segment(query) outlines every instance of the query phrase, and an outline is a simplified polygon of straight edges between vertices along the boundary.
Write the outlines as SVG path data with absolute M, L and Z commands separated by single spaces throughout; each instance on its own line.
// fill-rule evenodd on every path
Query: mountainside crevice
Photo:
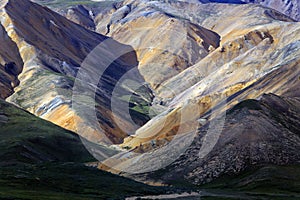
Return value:
M 4 27 L 0 24 L 0 42 L 2 47 L 0 49 L 0 89 L 1 93 L 0 94 L 0 98 L 5 99 L 9 96 L 14 93 L 14 88 L 18 86 L 20 82 L 18 78 L 18 75 L 22 72 L 23 66 L 23 62 L 20 55 L 19 50 L 15 42 L 11 39 L 7 33 L 7 32 Z

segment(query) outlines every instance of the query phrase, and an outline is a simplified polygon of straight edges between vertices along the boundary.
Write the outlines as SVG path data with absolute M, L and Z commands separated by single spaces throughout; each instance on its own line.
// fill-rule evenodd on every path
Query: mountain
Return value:
M 204 157 L 201 156 L 203 153 L 199 147 L 203 146 L 203 143 L 207 142 L 207 138 L 211 138 L 210 131 L 210 125 L 206 125 L 199 129 L 199 133 L 195 138 L 192 145 L 174 162 L 165 168 L 149 174 L 140 175 L 139 179 L 144 180 L 154 179 L 154 180 L 176 185 L 204 185 L 200 187 L 209 188 L 231 190 L 237 190 L 241 192 L 245 192 L 249 195 L 254 197 L 260 194 L 266 194 L 266 198 L 279 198 L 278 194 L 283 194 L 287 199 L 296 197 L 299 190 L 299 176 L 295 176 L 295 172 L 299 171 L 299 153 L 298 151 L 300 143 L 299 130 L 299 112 L 300 104 L 299 97 L 282 97 L 272 94 L 262 95 L 261 100 L 246 100 L 240 103 L 227 112 L 225 124 L 217 142 L 212 150 Z
M 174 142 L 168 149 L 168 154 L 161 155 L 153 151 L 154 156 L 159 156 L 159 159 L 154 159 L 147 154 L 140 156 L 136 159 L 132 158 L 132 162 L 126 162 L 112 167 L 111 171 L 118 170 L 124 170 L 123 175 L 145 182 L 156 182 L 181 187 L 195 187 L 202 190 L 217 190 L 222 197 L 231 192 L 240 197 L 247 194 L 246 199 L 256 198 L 279 199 L 283 197 L 287 199 L 299 198 L 299 189 L 300 177 L 296 175 L 300 168 L 299 162 L 300 155 L 298 150 L 300 146 L 299 127 L 299 118 L 300 98 L 287 95 L 283 97 L 272 94 L 264 94 L 260 100 L 249 99 L 241 102 L 231 109 L 227 111 L 226 118 L 222 130 L 219 134 L 217 141 L 214 134 L 218 134 L 219 123 L 222 123 L 222 119 L 216 118 L 209 123 L 198 129 L 197 133 L 188 133 L 183 139 L 179 138 L 179 143 L 189 142 L 189 137 L 194 139 L 187 149 L 173 162 L 169 165 L 158 170 L 136 174 L 132 172 L 149 168 L 149 161 L 154 165 L 160 165 L 159 160 L 167 160 L 170 155 L 180 148 L 178 142 Z M 213 145 L 210 151 L 202 147 L 211 145 Z M 103 169 L 103 163 L 99 166 Z M 217 144 L 210 144 L 214 142 L 215 140 Z M 125 164 L 126 168 L 121 169 Z
M 223 146 L 221 138 L 224 133 L 224 139 L 232 131 L 232 127 L 241 126 L 253 118 L 253 124 L 248 127 L 258 126 L 259 122 L 264 123 L 258 116 L 266 115 L 266 119 L 271 118 L 269 111 L 258 113 L 248 119 L 239 118 L 233 119 L 238 124 L 230 126 L 228 120 L 234 116 L 226 115 L 224 119 L 220 119 L 220 124 L 224 124 L 223 133 L 216 134 L 217 140 L 213 139 L 214 136 L 208 135 L 206 140 L 211 140 L 206 157 L 202 159 L 203 165 L 196 159 L 197 153 L 190 156 L 189 146 L 197 152 L 205 145 L 195 142 L 198 137 L 203 138 L 205 134 L 204 127 L 214 128 L 208 124 L 217 124 L 216 115 L 224 116 L 224 112 L 233 108 L 239 103 L 247 105 L 248 99 L 256 99 L 267 98 L 265 105 L 274 98 L 283 98 L 278 104 L 288 104 L 286 98 L 295 98 L 292 103 L 299 97 L 299 25 L 288 17 L 274 10 L 259 6 L 248 4 L 191 4 L 183 2 L 168 2 L 126 1 L 117 8 L 106 14 L 101 15 L 96 30 L 103 34 L 107 33 L 107 27 L 109 27 L 108 35 L 120 42 L 132 45 L 135 49 L 152 48 L 147 39 L 156 41 L 158 45 L 164 45 L 168 39 L 174 37 L 174 41 L 186 41 L 178 38 L 179 32 L 186 36 L 195 35 L 189 32 L 189 28 L 181 30 L 176 22 L 183 23 L 197 24 L 199 28 L 209 30 L 221 40 L 214 46 L 210 43 L 211 48 L 204 57 L 195 56 L 200 59 L 193 62 L 186 61 L 189 67 L 177 71 L 173 76 L 160 80 L 157 86 L 152 83 L 142 68 L 148 69 L 147 61 L 142 61 L 149 51 L 143 54 L 137 50 L 137 57 L 141 62 L 138 67 L 142 75 L 154 91 L 153 107 L 160 105 L 160 112 L 132 135 L 126 138 L 120 146 L 131 151 L 122 152 L 99 164 L 99 168 L 118 173 L 123 172 L 125 176 L 133 177 L 145 181 L 152 178 L 152 171 L 163 168 L 157 172 L 158 176 L 163 178 L 154 180 L 172 184 L 187 181 L 193 184 L 197 185 L 212 181 L 224 175 L 229 175 L 233 172 L 225 169 L 231 169 L 239 175 L 250 168 L 260 166 L 260 164 L 271 165 L 295 165 L 299 160 L 296 151 L 299 147 L 297 131 L 299 124 L 292 125 L 293 120 L 287 127 L 295 127 L 290 130 L 283 127 L 278 128 L 278 121 L 270 120 L 264 122 L 270 126 L 267 130 L 250 130 L 245 133 L 243 128 L 236 130 L 237 135 L 232 136 L 233 141 L 228 141 L 233 149 L 237 149 L 237 154 Z M 269 141 L 266 145 L 274 149 L 263 151 L 257 155 L 257 160 L 262 161 L 250 163 L 243 161 L 243 165 L 239 163 L 232 167 L 231 164 L 238 162 L 233 155 L 244 157 L 249 157 L 253 148 L 257 152 L 260 147 L 249 144 L 250 148 L 246 150 L 238 149 L 248 145 L 248 137 L 254 139 L 253 144 L 265 139 Z M 159 75 L 151 75 L 156 69 L 151 70 L 150 77 L 160 78 L 164 74 L 164 68 L 173 64 L 164 65 L 167 61 L 161 58 L 160 52 L 153 47 L 151 53 L 156 60 L 151 60 L 150 64 L 154 62 L 160 69 Z M 183 49 L 186 53 L 184 58 L 188 59 L 195 48 L 184 50 L 185 45 L 173 42 L 171 48 L 165 47 L 167 52 L 174 52 L 170 49 Z M 167 23 L 161 26 L 159 22 L 166 16 L 175 23 L 174 28 Z M 214 151 L 210 149 L 211 144 L 220 150 L 213 155 L 225 155 L 218 158 L 220 162 L 211 157 Z M 278 133 L 278 129 L 285 133 L 291 131 L 290 135 L 285 137 L 286 143 L 278 145 L 283 139 Z M 292 152 L 276 160 L 272 159 L 277 155 L 279 151 Z M 155 33 L 165 32 L 166 38 L 159 37 L 153 40 L 149 38 L 155 38 Z M 223 168 L 213 167 L 207 164 L 211 162 L 218 166 L 224 166 L 224 174 L 222 172 Z M 149 172 L 145 179 L 133 174 L 139 173 L 143 174 Z M 190 174 L 194 172 L 196 177 L 189 179 Z M 269 131 L 275 136 L 264 136 Z M 211 169 L 213 174 L 203 175 L 200 173 L 208 173 Z M 153 18 L 156 23 L 154 27 L 150 22 Z M 173 164 L 182 162 L 182 172 L 179 165 Z M 177 158 L 182 152 L 185 158 Z M 200 36 L 203 45 L 206 41 Z M 177 69 L 184 65 L 180 62 Z M 276 111 L 276 117 L 282 118 Z M 298 107 L 298 102 L 291 107 Z M 289 113 L 287 118 L 294 118 Z M 265 93 L 273 93 L 270 97 Z M 266 110 L 272 107 L 268 104 Z M 237 141 L 244 141 L 240 145 Z M 181 175 L 183 179 L 176 179 Z M 183 147 L 177 148 L 180 143 Z M 295 121 L 300 120 L 295 116 Z M 191 166 L 191 172 L 187 166 Z M 290 161 L 285 162 L 284 158 Z
M 136 59 L 135 52 L 130 46 L 121 44 L 115 41 L 110 39 L 110 45 L 115 45 L 115 48 L 128 52 L 127 55 L 117 56 L 108 48 L 101 48 L 96 56 L 101 55 L 107 55 L 99 58 L 110 57 L 115 57 L 112 63 L 109 63 L 108 77 L 103 77 L 98 83 L 97 77 L 81 77 L 90 81 L 94 81 L 96 85 L 102 85 L 97 92 L 96 97 L 98 102 L 104 102 L 98 106 L 97 114 L 100 121 L 105 120 L 100 125 L 96 122 L 92 124 L 92 120 L 97 121 L 98 119 L 88 119 L 89 116 L 82 117 L 78 116 L 79 110 L 74 110 L 74 105 L 72 108 L 72 92 L 76 75 L 81 64 L 89 53 L 99 44 L 107 39 L 107 37 L 88 30 L 70 21 L 49 9 L 27 1 L 21 1 L 12 0 L 2 3 L 2 13 L 1 17 L 3 38 L 6 38 L 5 44 L 8 45 L 3 54 L 3 67 L 8 67 L 13 68 L 5 71 L 2 69 L 4 75 L 0 82 L 6 87 L 3 98 L 10 97 L 6 100 L 11 102 L 27 110 L 36 115 L 52 122 L 65 128 L 76 132 L 91 140 L 107 144 L 120 142 L 127 134 L 117 127 L 113 120 L 109 110 L 112 87 L 125 72 L 133 68 L 138 63 Z M 102 63 L 103 71 L 106 67 L 106 60 L 102 59 L 102 61 L 98 59 L 98 62 Z M 129 127 L 134 126 L 125 119 L 119 119 Z M 137 113 L 138 119 L 140 123 L 144 123 L 142 114 Z M 93 91 L 96 89 L 90 82 L 89 91 Z M 94 75 L 101 72 L 93 66 Z M 89 95 L 84 94 L 85 101 L 89 101 Z M 5 51 L 10 52 L 11 55 L 7 55 Z M 134 76 L 139 77 L 138 71 Z M 25 8 L 28 12 L 22 12 Z M 105 135 L 109 131 L 110 135 Z
M 300 20 L 299 15 L 299 2 L 296 0 L 275 0 L 271 1 L 261 0 L 177 0 L 172 2 L 178 2 L 197 3 L 206 4 L 210 3 L 233 4 L 246 4 L 244 3 L 252 4 L 250 3 L 263 5 L 263 6 L 274 9 L 298 21 Z M 62 13 L 65 13 L 68 8 L 75 6 L 79 4 L 83 5 L 87 7 L 96 14 L 103 11 L 109 7 L 113 8 L 113 5 L 121 1 L 117 0 L 111 1 L 113 0 L 94 2 L 95 1 L 86 0 L 78 2 L 70 1 L 58 1 L 60 0 L 54 1 L 50 0 L 46 1 L 42 0 L 34 0 L 34 2 L 45 5 Z M 160 1 L 163 2 L 165 1 Z
M 77 134 L 71 132 L 44 120 L 38 118 L 33 115 L 2 100 L 0 100 L 0 112 L 1 126 L 0 130 L 1 134 L 1 165 L 3 166 L 15 163 L 31 163 L 60 161 L 69 162 L 84 162 L 93 160 L 93 158 L 84 147 L 81 143 L 81 141 Z M 66 148 L 61 148 L 63 146 Z
M 195 56 L 199 59 L 192 63 L 186 59 L 191 58 L 194 52 L 184 49 L 185 44 L 177 43 L 170 49 L 166 48 L 166 51 L 172 53 L 175 48 L 185 50 L 186 55 L 184 57 L 188 67 L 180 68 L 186 64 L 182 62 L 176 63 L 176 70 L 173 69 L 170 55 L 165 59 L 161 58 L 161 51 L 146 51 L 153 56 L 154 59 L 143 61 L 144 55 L 137 51 L 137 57 L 140 61 L 139 70 L 154 91 L 153 107 L 159 104 L 161 113 L 154 117 L 132 135 L 124 140 L 122 147 L 138 148 L 142 142 L 147 149 L 153 139 L 163 144 L 177 134 L 179 127 L 186 127 L 183 132 L 193 131 L 196 127 L 187 125 L 204 116 L 210 109 L 226 100 L 226 104 L 218 110 L 228 109 L 241 101 L 251 98 L 259 98 L 265 93 L 273 93 L 280 95 L 298 85 L 298 77 L 299 71 L 297 66 L 299 62 L 298 37 L 299 25 L 283 15 L 276 14 L 274 10 L 266 9 L 262 7 L 249 5 L 213 4 L 197 4 L 192 7 L 187 3 L 166 3 L 157 4 L 149 2 L 135 2 L 131 4 L 127 1 L 124 6 L 130 5 L 135 8 L 119 21 L 118 19 L 110 29 L 110 37 L 132 46 L 136 49 L 152 46 L 147 44 L 148 40 L 144 39 L 144 32 L 154 38 L 156 34 L 148 31 L 152 18 L 156 19 L 157 25 L 162 16 L 171 16 L 171 20 L 184 22 L 192 18 L 194 23 L 201 24 L 205 30 L 213 30 L 212 35 L 221 40 L 214 45 L 210 43 L 211 48 L 203 57 Z M 194 34 L 188 32 L 178 31 L 171 26 L 166 28 L 166 37 L 174 34 L 175 40 L 179 32 L 189 36 Z M 162 73 L 155 76 L 150 73 L 159 70 L 143 71 L 151 67 L 153 61 Z M 108 20 L 102 19 L 100 24 L 115 19 L 113 13 L 107 16 Z M 159 45 L 164 45 L 168 38 L 156 39 Z M 231 12 L 224 12 L 224 8 L 238 14 L 234 18 L 230 17 Z M 148 74 L 158 82 L 157 86 L 148 78 Z M 148 17 L 140 16 L 146 10 L 150 13 Z M 206 41 L 199 36 L 199 41 L 202 41 L 201 45 L 205 46 Z M 207 38 L 214 38 L 206 32 L 202 31 Z M 195 15 L 205 11 L 211 15 Z M 127 27 L 140 27 L 137 31 Z M 163 66 L 169 72 L 166 77 Z M 135 41 L 142 41 L 135 47 Z M 185 112 L 185 120 L 180 116 Z M 149 30 L 158 30 L 156 26 Z M 142 24 L 147 24 L 146 29 Z M 121 11 L 125 7 L 120 6 Z M 175 56 L 181 58 L 181 54 Z M 143 21 L 140 26 L 139 20 Z M 157 46 L 158 50 L 163 47 Z M 174 25 L 176 28 L 181 25 Z M 257 15 L 252 15 L 253 11 Z M 192 36 L 187 38 L 192 40 Z M 161 129 L 155 127 L 164 127 Z M 187 28 L 183 30 L 191 30 Z M 284 32 L 281 30 L 289 30 Z M 297 91 L 296 87 L 293 91 Z
M 270 1 L 266 0 L 196 0 L 194 1 L 187 1 L 185 2 L 196 3 L 231 3 L 235 4 L 250 3 L 259 4 L 264 6 L 270 8 L 274 9 L 298 21 L 300 20 L 300 8 L 299 1 L 295 0 L 274 0 Z
M 63 13 L 66 17 L 30 1 L 7 0 L 1 2 L 1 8 L 0 86 L 1 98 L 65 129 L 61 129 L 51 123 L 49 130 L 65 135 L 51 141 L 52 131 L 43 134 L 46 140 L 27 139 L 38 133 L 32 131 L 27 138 L 27 128 L 21 131 L 25 137 L 16 146 L 10 146 L 11 142 L 3 143 L 5 163 L 15 161 L 13 155 L 21 156 L 19 162 L 28 164 L 28 172 L 35 167 L 42 170 L 45 165 L 50 177 L 60 171 L 59 176 L 69 177 L 66 182 L 62 181 L 60 187 L 64 192 L 64 185 L 74 181 L 72 174 L 82 169 L 84 176 L 92 179 L 92 194 L 97 185 L 92 173 L 110 177 L 118 181 L 118 177 L 83 166 L 87 150 L 100 162 L 88 164 L 110 172 L 150 184 L 165 184 L 188 189 L 227 189 L 231 187 L 233 192 L 240 191 L 244 194 L 250 192 L 252 197 L 299 197 L 299 176 L 293 176 L 293 171 L 299 171 L 299 101 L 300 25 L 294 19 L 273 9 L 261 5 L 247 4 L 239 1 L 221 2 L 160 1 L 130 0 L 111 2 L 100 2 L 82 1 L 82 5 L 69 1 L 43 1 L 44 5 Z M 16 130 L 23 126 L 32 130 L 28 124 L 35 124 L 22 118 L 9 127 Z M 6 110 L 0 117 L 0 123 L 10 122 Z M 152 192 L 151 188 L 141 184 L 142 193 Z M 4 173 L 18 174 L 18 167 Z M 71 190 L 72 195 L 81 186 L 75 185 Z M 74 152 L 79 157 L 77 162 L 71 159 Z M 48 177 L 41 171 L 36 176 Z M 82 145 L 77 137 L 71 131 L 80 135 Z M 89 184 L 80 189 L 82 195 Z M 0 132 L 7 138 L 5 129 Z M 3 109 L 12 105 L 4 103 Z M 23 110 L 29 118 L 34 117 Z M 274 188 L 267 184 L 271 180 Z M 155 194 L 163 191 L 158 188 Z M 37 124 L 41 129 L 45 125 Z M 11 134 L 17 137 L 21 134 Z
M 185 175 L 181 177 L 190 181 L 196 184 L 200 184 L 204 182 L 210 182 L 215 177 L 225 174 L 237 174 L 251 167 L 268 165 L 286 165 L 298 163 L 300 155 L 298 151 L 300 143 L 299 140 L 299 112 L 300 104 L 299 97 L 280 97 L 273 94 L 266 94 L 259 100 L 247 100 L 243 101 L 228 111 L 222 132 L 220 134 L 218 141 L 212 150 L 205 158 L 201 158 L 199 147 L 203 146 L 206 137 L 209 137 L 209 125 L 207 124 L 199 129 L 200 134 L 196 136 L 190 148 L 176 161 L 165 169 L 164 175 L 161 179 L 172 180 L 179 178 L 178 174 Z

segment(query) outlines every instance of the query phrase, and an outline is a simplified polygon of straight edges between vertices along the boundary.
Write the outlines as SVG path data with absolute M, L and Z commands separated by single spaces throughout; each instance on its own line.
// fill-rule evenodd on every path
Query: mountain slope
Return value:
M 136 179 L 144 181 L 156 181 L 183 187 L 190 187 L 197 186 L 202 189 L 214 189 L 216 193 L 224 194 L 232 192 L 236 194 L 247 194 L 249 198 L 257 198 L 278 199 L 282 198 L 289 199 L 299 198 L 299 189 L 300 177 L 296 175 L 300 168 L 300 155 L 298 150 L 300 146 L 299 119 L 299 97 L 280 97 L 273 94 L 265 94 L 259 101 L 250 99 L 243 101 L 227 112 L 226 119 L 224 126 L 217 141 L 212 150 L 206 153 L 201 147 L 212 142 L 213 135 L 211 129 L 216 130 L 211 126 L 218 126 L 214 121 L 210 122 L 215 125 L 208 124 L 199 129 L 197 134 L 189 148 L 174 162 L 168 166 L 156 171 L 142 174 L 130 175 Z M 188 135 L 192 138 L 192 133 Z
M 0 136 L 1 140 L 0 145 L 0 159 L 0 199 L 59 199 L 63 198 L 82 199 L 105 199 L 109 198 L 118 199 L 122 199 L 126 196 L 138 195 L 142 193 L 155 194 L 164 192 L 162 188 L 157 188 L 151 187 L 92 168 L 84 165 L 84 162 L 95 160 L 84 147 L 81 140 L 76 134 L 61 128 L 49 122 L 38 118 L 33 115 L 0 99 Z M 138 186 L 139 191 L 135 191 Z
M 91 140 L 102 143 L 111 144 L 120 142 L 127 134 L 120 129 L 111 118 L 113 118 L 110 109 L 110 98 L 113 90 L 113 86 L 124 73 L 136 66 L 138 62 L 134 51 L 130 46 L 121 44 L 104 36 L 88 30 L 70 21 L 45 7 L 26 1 L 9 0 L 2 3 L 1 21 L 3 28 L 3 36 L 9 40 L 14 44 L 5 51 L 13 52 L 20 57 L 15 63 L 20 63 L 18 67 L 18 84 L 13 84 L 15 88 L 13 93 L 9 83 L 13 81 L 3 77 L 3 84 L 8 85 L 7 94 L 4 98 L 11 95 L 7 100 L 14 103 L 36 115 L 53 122 L 63 127 L 76 132 Z M 90 93 L 97 89 L 96 99 L 97 103 L 97 116 L 103 117 L 98 119 L 92 124 L 89 116 L 83 117 L 78 115 L 79 110 L 75 110 L 72 106 L 72 92 L 76 75 L 81 64 L 89 53 L 98 45 L 107 40 L 117 49 L 122 50 L 128 54 L 119 56 L 107 46 L 98 50 L 98 61 L 97 66 L 93 66 L 89 69 L 95 77 L 91 78 L 89 73 L 83 78 L 86 84 L 90 84 L 89 89 Z M 110 68 L 102 78 L 96 76 L 101 70 L 104 71 L 106 67 Z M 120 118 L 121 122 L 130 127 L 134 126 L 124 118 Z M 85 101 L 94 100 L 93 95 L 85 95 Z M 110 57 L 115 57 L 110 64 L 106 66 L 106 59 Z M 143 114 L 139 114 L 137 119 L 143 123 Z M 22 12 L 25 8 L 28 12 Z M 136 78 L 140 74 L 134 74 Z M 100 125 L 96 122 L 100 120 Z M 11 62 L 15 60 L 8 60 Z
M 200 57 L 194 64 L 191 62 L 176 74 L 172 75 L 171 63 L 161 58 L 159 51 L 155 52 L 155 45 L 151 52 L 154 58 L 159 58 L 158 62 L 150 59 L 149 64 L 162 62 L 162 68 L 160 64 L 153 65 L 161 70 L 158 74 L 156 69 L 143 72 L 148 67 L 137 49 L 137 56 L 141 61 L 138 67 L 140 72 L 150 84 L 155 92 L 152 104 L 153 110 L 159 104 L 159 114 L 154 117 L 132 135 L 124 140 L 123 147 L 138 148 L 143 145 L 148 148 L 153 140 L 163 145 L 177 134 L 179 127 L 183 128 L 182 132 L 194 131 L 198 125 L 189 125 L 205 115 L 209 110 L 223 101 L 227 101 L 221 109 L 226 110 L 241 101 L 250 98 L 259 98 L 264 93 L 270 92 L 281 95 L 291 87 L 298 84 L 299 65 L 299 25 L 289 18 L 272 10 L 259 6 L 244 4 L 192 4 L 181 2 L 160 3 L 140 1 L 126 1 L 119 5 L 119 9 L 106 16 L 101 16 L 104 20 L 99 21 L 99 25 L 106 24 L 108 18 L 112 22 L 110 34 L 114 39 L 127 43 L 131 43 L 133 47 L 139 49 L 139 46 L 152 46 L 147 44 L 147 40 L 142 33 L 144 29 L 148 30 L 139 20 L 144 22 L 156 17 L 164 19 L 165 15 L 175 22 L 181 23 L 188 21 L 199 25 L 218 34 L 220 38 L 219 44 L 210 50 L 204 57 Z M 152 85 L 147 76 L 158 78 L 165 75 L 165 68 L 168 72 L 166 78 L 158 82 L 158 86 Z M 125 7 L 131 8 L 130 12 L 122 19 L 113 21 Z M 168 35 L 172 35 L 176 39 L 177 32 L 165 25 Z M 157 40 L 157 49 L 164 48 L 166 38 L 162 41 Z M 184 49 L 185 46 L 176 46 L 188 53 L 186 57 L 191 54 L 190 49 Z M 181 118 L 181 113 L 186 113 L 185 119 Z M 152 13 L 145 18 L 145 12 Z M 146 32 L 151 33 L 151 37 L 155 37 L 156 33 Z M 185 66 L 180 61 L 178 66 Z M 166 51 L 173 51 L 166 47 Z M 233 18 L 232 13 L 236 13 Z M 204 34 L 210 38 L 209 34 Z M 156 14 L 156 12 L 165 14 Z M 121 37 L 123 33 L 127 34 Z
M 243 0 L 244 2 L 251 3 L 255 3 L 260 4 L 264 6 L 272 8 L 298 21 L 300 20 L 300 5 L 299 1 L 295 0 L 276 0 L 272 1 L 260 0 Z
M 20 162 L 31 163 L 51 161 L 80 162 L 94 160 L 81 143 L 80 138 L 75 134 L 69 131 L 63 129 L 51 123 L 38 118 L 29 113 L 6 102 L 0 99 L 0 107 L 1 125 L 0 130 L 1 136 L 1 165 L 5 165 L 7 163 L 16 163 Z
M 193 145 L 175 162 L 169 167 L 170 171 L 165 173 L 163 179 L 171 180 L 174 178 L 178 178 L 178 174 L 184 174 L 184 178 L 196 184 L 212 181 L 214 177 L 218 177 L 222 174 L 237 174 L 252 166 L 257 166 L 271 164 L 283 165 L 294 164 L 300 161 L 300 156 L 298 151 L 300 143 L 299 126 L 299 111 L 300 105 L 299 97 L 290 98 L 286 97 L 281 97 L 271 94 L 263 96 L 260 101 L 252 100 L 247 100 L 242 102 L 229 111 L 226 116 L 226 120 L 218 141 L 211 152 L 203 158 L 200 157 L 198 148 L 202 145 L 206 136 L 209 125 L 203 127 L 199 130 L 199 134 L 195 139 Z M 185 173 L 180 172 L 181 170 Z
M 252 167 L 256 167 L 261 164 L 272 165 L 297 165 L 299 158 L 297 151 L 299 147 L 299 139 L 295 130 L 299 129 L 297 110 L 299 93 L 299 24 L 290 18 L 274 10 L 251 4 L 191 4 L 187 2 L 166 2 L 124 1 L 109 13 L 99 16 L 98 31 L 102 31 L 110 25 L 108 34 L 115 39 L 131 45 L 137 49 L 137 57 L 143 60 L 138 47 L 148 46 L 147 39 L 155 36 L 155 31 L 147 38 L 141 33 L 148 28 L 144 25 L 153 18 L 162 19 L 166 16 L 175 22 L 194 24 L 218 34 L 220 38 L 219 44 L 194 63 L 190 62 L 188 66 L 181 71 L 161 81 L 158 86 L 150 85 L 155 92 L 152 106 L 160 105 L 161 111 L 132 135 L 126 138 L 120 146 L 124 149 L 130 149 L 119 153 L 99 164 L 99 168 L 139 179 L 147 182 L 152 176 L 143 177 L 144 173 L 166 167 L 166 170 L 158 170 L 155 181 L 173 184 L 179 182 L 196 184 L 202 184 L 217 179 L 221 176 L 233 173 L 240 174 Z M 265 108 L 254 115 L 251 110 L 249 118 L 233 118 L 237 113 L 225 117 L 224 128 L 222 127 L 223 119 L 220 120 L 220 126 L 215 132 L 223 128 L 222 137 L 216 145 L 216 153 L 213 149 L 202 162 L 205 168 L 189 169 L 197 166 L 200 162 L 196 155 L 189 152 L 185 147 L 199 151 L 203 147 L 202 143 L 192 143 L 193 138 L 208 138 L 213 145 L 217 134 L 204 137 L 205 133 L 199 132 L 218 122 L 218 117 L 241 102 L 247 105 L 247 99 L 261 99 L 266 99 L 260 106 Z M 271 118 L 271 107 L 272 101 L 277 102 L 276 106 L 283 104 L 293 109 L 284 120 L 288 121 L 287 127 L 279 125 L 279 122 Z M 242 159 L 251 155 L 251 151 L 261 153 L 252 163 Z M 176 39 L 176 31 L 172 32 L 168 23 L 164 23 L 168 38 L 171 34 Z M 229 145 L 222 143 L 222 139 L 226 140 L 228 134 L 232 140 Z M 249 120 L 254 123 L 246 130 L 240 127 L 246 125 Z M 166 39 L 160 41 L 156 39 L 158 48 L 165 44 Z M 146 77 L 142 70 L 145 62 L 141 62 L 138 67 L 142 75 Z M 267 141 L 267 149 L 253 144 L 259 144 Z M 154 58 L 159 58 L 159 52 L 155 52 L 155 45 L 153 45 Z M 160 77 L 161 73 L 154 70 L 148 73 L 153 77 L 152 72 Z M 274 158 L 281 150 L 287 154 Z M 181 47 L 185 51 L 189 54 L 192 50 Z M 232 117 L 235 123 L 232 128 L 230 121 Z M 178 156 L 184 152 L 184 156 L 181 161 Z M 235 156 L 243 161 L 238 164 Z M 181 169 L 176 163 L 182 161 Z M 270 92 L 276 95 L 263 95 Z M 234 132 L 230 135 L 232 129 L 237 128 Z M 161 27 L 154 26 L 157 31 Z M 269 126 L 265 128 L 264 121 Z M 171 169 L 165 166 L 171 164 Z M 267 151 L 266 156 L 262 151 Z M 254 139 L 250 143 L 248 139 Z M 158 176 L 164 176 L 159 180 Z
M 17 77 L 21 72 L 23 64 L 23 62 L 18 51 L 18 49 L 15 43 L 6 35 L 4 27 L 0 24 L 0 30 L 1 36 L 0 38 L 2 47 L 0 50 L 0 83 L 0 98 L 4 99 L 13 94 L 13 88 L 17 86 L 19 83 L 19 81 Z
M 174 76 L 197 62 L 208 55 L 211 51 L 219 46 L 220 41 L 220 37 L 217 33 L 200 26 L 189 21 L 174 17 L 162 9 L 155 6 L 155 2 L 139 1 L 125 1 L 118 4 L 108 13 L 101 13 L 95 17 L 96 27 L 96 31 L 109 36 L 122 43 L 130 45 L 136 50 L 139 63 L 138 67 L 139 71 L 147 83 L 156 91 L 163 82 Z
M 246 3 L 253 3 L 262 5 L 276 10 L 298 21 L 300 20 L 300 6 L 299 1 L 295 0 L 274 0 L 270 1 L 266 0 L 197 0 L 193 1 L 188 1 L 190 2 L 197 3 L 201 2 L 202 3 L 235 3 L 239 4 Z
M 270 177 L 274 177 L 275 172 L 288 173 L 288 178 L 292 177 L 289 169 L 298 169 L 299 157 L 299 101 L 300 25 L 292 19 L 274 10 L 258 5 L 237 3 L 233 4 L 211 3 L 206 1 L 202 3 L 191 3 L 187 1 L 164 1 L 126 0 L 117 3 L 93 18 L 95 24 L 89 24 L 88 28 L 97 30 L 101 35 L 84 28 L 47 9 L 27 1 L 9 0 L 2 6 L 1 21 L 4 36 L 9 40 L 4 42 L 7 49 L 0 50 L 1 60 L 1 78 L 3 97 L 14 103 L 36 115 L 76 132 L 92 142 L 115 146 L 105 147 L 95 144 L 90 145 L 89 151 L 105 160 L 98 165 L 99 168 L 143 181 L 161 182 L 174 185 L 180 182 L 192 187 L 201 185 L 228 176 L 237 178 L 228 185 L 247 187 L 253 183 L 265 184 L 265 171 L 270 171 Z M 85 19 L 84 26 L 92 21 L 83 7 L 77 7 L 69 18 L 79 23 Z M 262 182 L 252 180 L 262 176 Z M 22 12 L 23 7 L 27 8 L 28 12 Z M 243 174 L 250 175 L 243 180 Z M 8 120 L 4 115 L 1 120 Z M 275 183 L 280 186 L 280 181 Z

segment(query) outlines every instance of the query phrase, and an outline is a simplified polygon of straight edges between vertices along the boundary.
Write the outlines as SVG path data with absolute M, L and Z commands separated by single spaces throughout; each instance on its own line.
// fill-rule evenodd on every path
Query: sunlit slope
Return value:
M 131 45 L 136 49 L 138 59 L 140 59 L 139 70 L 155 92 L 155 96 L 152 106 L 160 105 L 160 112 L 165 111 L 151 120 L 144 126 L 137 130 L 135 135 L 127 138 L 122 146 L 135 148 L 145 144 L 145 149 L 153 139 L 162 145 L 178 132 L 178 127 L 185 127 L 184 132 L 189 132 L 190 123 L 194 122 L 219 103 L 226 100 L 226 105 L 219 109 L 224 111 L 243 100 L 251 98 L 259 98 L 262 94 L 271 92 L 280 95 L 297 86 L 299 74 L 299 24 L 288 17 L 273 10 L 251 4 L 208 4 L 180 2 L 170 2 L 124 1 L 118 8 L 105 15 L 99 15 L 98 31 L 106 33 L 115 39 Z M 201 57 L 198 50 L 206 46 L 209 47 L 207 52 Z M 181 121 L 181 114 L 184 110 L 187 114 L 187 118 Z M 184 62 L 174 62 L 184 58 Z M 194 33 L 202 33 L 196 37 Z M 174 55 L 174 51 L 180 52 Z M 148 50 L 143 50 L 144 46 Z
M 97 115 L 102 117 L 94 120 L 93 124 L 89 116 L 84 117 L 77 115 L 82 111 L 72 108 L 72 92 L 77 73 L 80 66 L 86 57 L 95 47 L 108 38 L 79 26 L 47 8 L 38 5 L 28 1 L 23 1 L 12 0 L 8 1 L 3 1 L 1 5 L 1 24 L 4 42 L 0 52 L 2 57 L 1 80 L 2 89 L 1 95 L 9 101 L 14 103 L 36 115 L 41 117 L 67 129 L 71 130 L 95 142 L 108 144 L 121 142 L 123 138 L 128 134 L 122 130 L 114 123 L 110 109 L 110 97 L 113 90 L 113 86 L 124 73 L 138 64 L 134 50 L 129 46 L 110 40 L 110 44 L 119 49 L 126 49 L 127 55 L 116 56 L 109 66 L 105 66 L 103 63 L 108 55 L 114 57 L 114 51 L 108 46 L 102 47 L 98 55 L 99 63 L 91 67 L 89 73 L 85 77 L 81 77 L 85 84 L 90 84 L 91 80 L 90 75 L 102 70 L 106 67 L 110 68 L 106 75 L 100 80 L 99 85 L 91 85 L 88 90 L 92 91 L 97 90 L 96 99 L 96 108 Z M 147 118 L 141 113 L 136 113 L 136 118 L 142 125 Z M 119 116 L 121 122 L 130 128 L 134 126 L 125 119 Z M 89 102 L 94 101 L 95 99 L 87 95 L 83 95 L 84 101 Z M 10 69 L 3 69 L 7 64 Z M 79 131 L 80 127 L 85 131 Z M 149 95 L 147 91 L 145 95 Z M 25 8 L 27 11 L 23 12 Z

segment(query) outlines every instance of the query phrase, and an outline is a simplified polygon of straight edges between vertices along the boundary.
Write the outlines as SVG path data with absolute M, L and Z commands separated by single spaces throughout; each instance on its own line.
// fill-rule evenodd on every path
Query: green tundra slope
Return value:
M 84 162 L 90 161 L 94 160 L 83 146 L 79 137 L 73 133 L 44 120 L 38 118 L 29 113 L 1 100 L 0 101 L 0 199 L 122 199 L 126 196 L 131 196 L 143 194 L 151 194 L 162 193 L 162 189 L 152 187 L 124 178 L 86 166 Z

